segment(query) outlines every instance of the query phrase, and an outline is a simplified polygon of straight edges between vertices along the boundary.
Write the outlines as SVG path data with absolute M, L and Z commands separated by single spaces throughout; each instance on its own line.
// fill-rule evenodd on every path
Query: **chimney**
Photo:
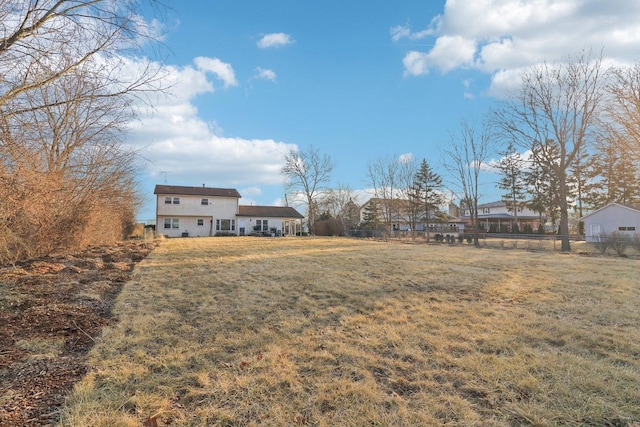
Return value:
M 205 183 L 204 184 L 203 182 L 202 187 L 205 188 Z

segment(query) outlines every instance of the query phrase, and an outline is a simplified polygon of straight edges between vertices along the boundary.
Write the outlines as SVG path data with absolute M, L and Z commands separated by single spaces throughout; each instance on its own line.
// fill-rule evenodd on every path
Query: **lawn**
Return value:
M 312 426 L 521 425 L 638 425 L 640 415 L 640 260 L 628 258 L 506 250 L 391 243 L 333 238 L 244 238 L 168 239 L 136 267 L 132 281 L 126 284 L 113 309 L 120 322 L 104 330 L 90 354 L 91 371 L 76 387 L 63 409 L 61 425 L 80 426 L 195 426 L 308 425 Z

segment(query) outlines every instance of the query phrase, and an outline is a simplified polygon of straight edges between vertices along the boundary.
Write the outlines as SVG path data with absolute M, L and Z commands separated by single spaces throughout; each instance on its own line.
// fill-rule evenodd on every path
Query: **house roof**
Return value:
M 491 202 L 482 204 L 478 204 L 477 208 L 485 208 L 500 207 L 504 207 L 505 205 L 506 204 L 502 201 L 493 201 L 495 202 Z
M 266 217 L 289 218 L 295 218 L 300 219 L 305 217 L 292 207 L 272 206 L 256 206 L 240 205 L 237 216 L 255 217 Z
M 507 213 L 501 213 L 497 214 L 478 214 L 478 220 L 485 219 L 502 219 L 513 220 L 517 219 L 514 215 Z M 529 219 L 539 219 L 539 216 L 523 215 L 520 214 L 516 217 L 522 220 Z M 469 215 L 464 215 L 460 218 L 468 219 L 472 217 Z
M 236 189 L 212 188 L 201 186 L 203 187 L 176 186 L 170 185 L 155 185 L 154 194 L 178 195 L 193 196 L 229 197 L 241 198 L 241 196 Z
M 581 221 L 597 213 L 609 208 L 613 206 L 617 206 L 621 207 L 625 209 L 628 209 L 637 213 L 640 214 L 640 205 L 624 204 L 613 202 L 603 207 L 580 218 L 578 219 Z

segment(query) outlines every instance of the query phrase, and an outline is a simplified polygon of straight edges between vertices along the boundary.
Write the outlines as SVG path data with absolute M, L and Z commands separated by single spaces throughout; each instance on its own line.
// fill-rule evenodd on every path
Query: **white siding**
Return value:
M 224 219 L 235 220 L 238 209 L 238 199 L 233 197 L 167 195 L 159 194 L 157 197 L 157 209 L 156 232 L 171 237 L 179 237 L 186 233 L 191 237 L 216 235 L 216 220 L 220 220 Z M 179 228 L 164 228 L 165 218 L 176 219 L 179 221 Z M 165 197 L 171 197 L 172 204 L 165 203 Z M 173 204 L 173 198 L 179 198 L 179 204 Z M 202 199 L 208 199 L 208 205 L 202 205 Z M 204 220 L 202 226 L 198 226 L 198 219 Z M 233 232 L 237 234 L 237 226 Z
M 615 232 L 633 235 L 640 232 L 640 212 L 617 204 L 612 204 L 585 217 L 584 218 L 586 237 L 586 242 L 593 242 L 595 236 L 593 236 L 591 230 L 596 230 L 599 228 L 601 234 L 610 234 Z M 635 230 L 619 230 L 620 227 L 628 228 L 635 227 Z

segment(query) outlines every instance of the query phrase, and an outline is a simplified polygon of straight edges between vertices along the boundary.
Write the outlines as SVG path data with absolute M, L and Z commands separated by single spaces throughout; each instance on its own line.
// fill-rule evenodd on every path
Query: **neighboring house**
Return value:
M 393 231 L 406 231 L 411 230 L 412 216 L 410 205 L 408 200 L 398 199 L 371 198 L 359 208 L 359 214 L 361 223 L 366 221 L 367 214 L 371 214 L 375 206 L 375 215 L 380 226 L 384 226 L 388 227 Z
M 251 234 L 254 225 L 258 225 L 266 231 L 276 230 L 276 234 L 283 235 L 294 235 L 302 226 L 293 227 L 292 221 L 297 221 L 301 224 L 302 215 L 294 209 L 289 207 L 243 206 L 239 205 L 240 195 L 237 190 L 233 189 L 163 185 L 156 185 L 154 192 L 157 198 L 156 211 L 156 232 L 168 237 L 211 236 L 224 234 L 238 235 Z
M 487 231 L 492 230 L 499 232 L 503 230 L 511 231 L 512 224 L 516 221 L 516 217 L 511 210 L 508 209 L 503 201 L 497 201 L 478 205 L 478 224 Z M 517 213 L 517 222 L 518 228 L 521 232 L 529 225 L 532 231 L 536 232 L 540 226 L 540 218 L 538 214 L 525 206 L 519 206 Z M 461 217 L 470 227 L 471 223 L 470 209 L 465 209 Z
M 632 236 L 640 232 L 640 206 L 636 205 L 627 205 L 616 203 L 611 203 L 579 219 L 584 222 L 585 237 L 587 242 L 599 241 L 600 236 L 616 233 Z
M 412 213 L 413 207 L 409 200 L 403 199 L 395 199 L 371 198 L 360 207 L 359 212 L 361 223 L 366 221 L 367 216 L 375 206 L 377 209 L 376 217 L 381 225 L 385 224 L 390 227 L 391 231 L 411 231 L 412 224 L 415 220 L 415 231 L 424 232 L 428 226 L 431 233 L 456 233 L 464 229 L 464 222 L 454 218 L 449 218 L 440 211 L 429 213 L 430 218 L 426 222 L 424 211 Z M 415 219 L 411 218 L 415 215 Z
M 302 231 L 302 219 L 305 217 L 299 213 L 292 207 L 266 206 L 246 206 L 240 205 L 238 215 L 237 213 L 239 232 L 240 235 L 255 233 L 262 233 L 271 232 L 276 229 L 276 235 L 296 235 Z

